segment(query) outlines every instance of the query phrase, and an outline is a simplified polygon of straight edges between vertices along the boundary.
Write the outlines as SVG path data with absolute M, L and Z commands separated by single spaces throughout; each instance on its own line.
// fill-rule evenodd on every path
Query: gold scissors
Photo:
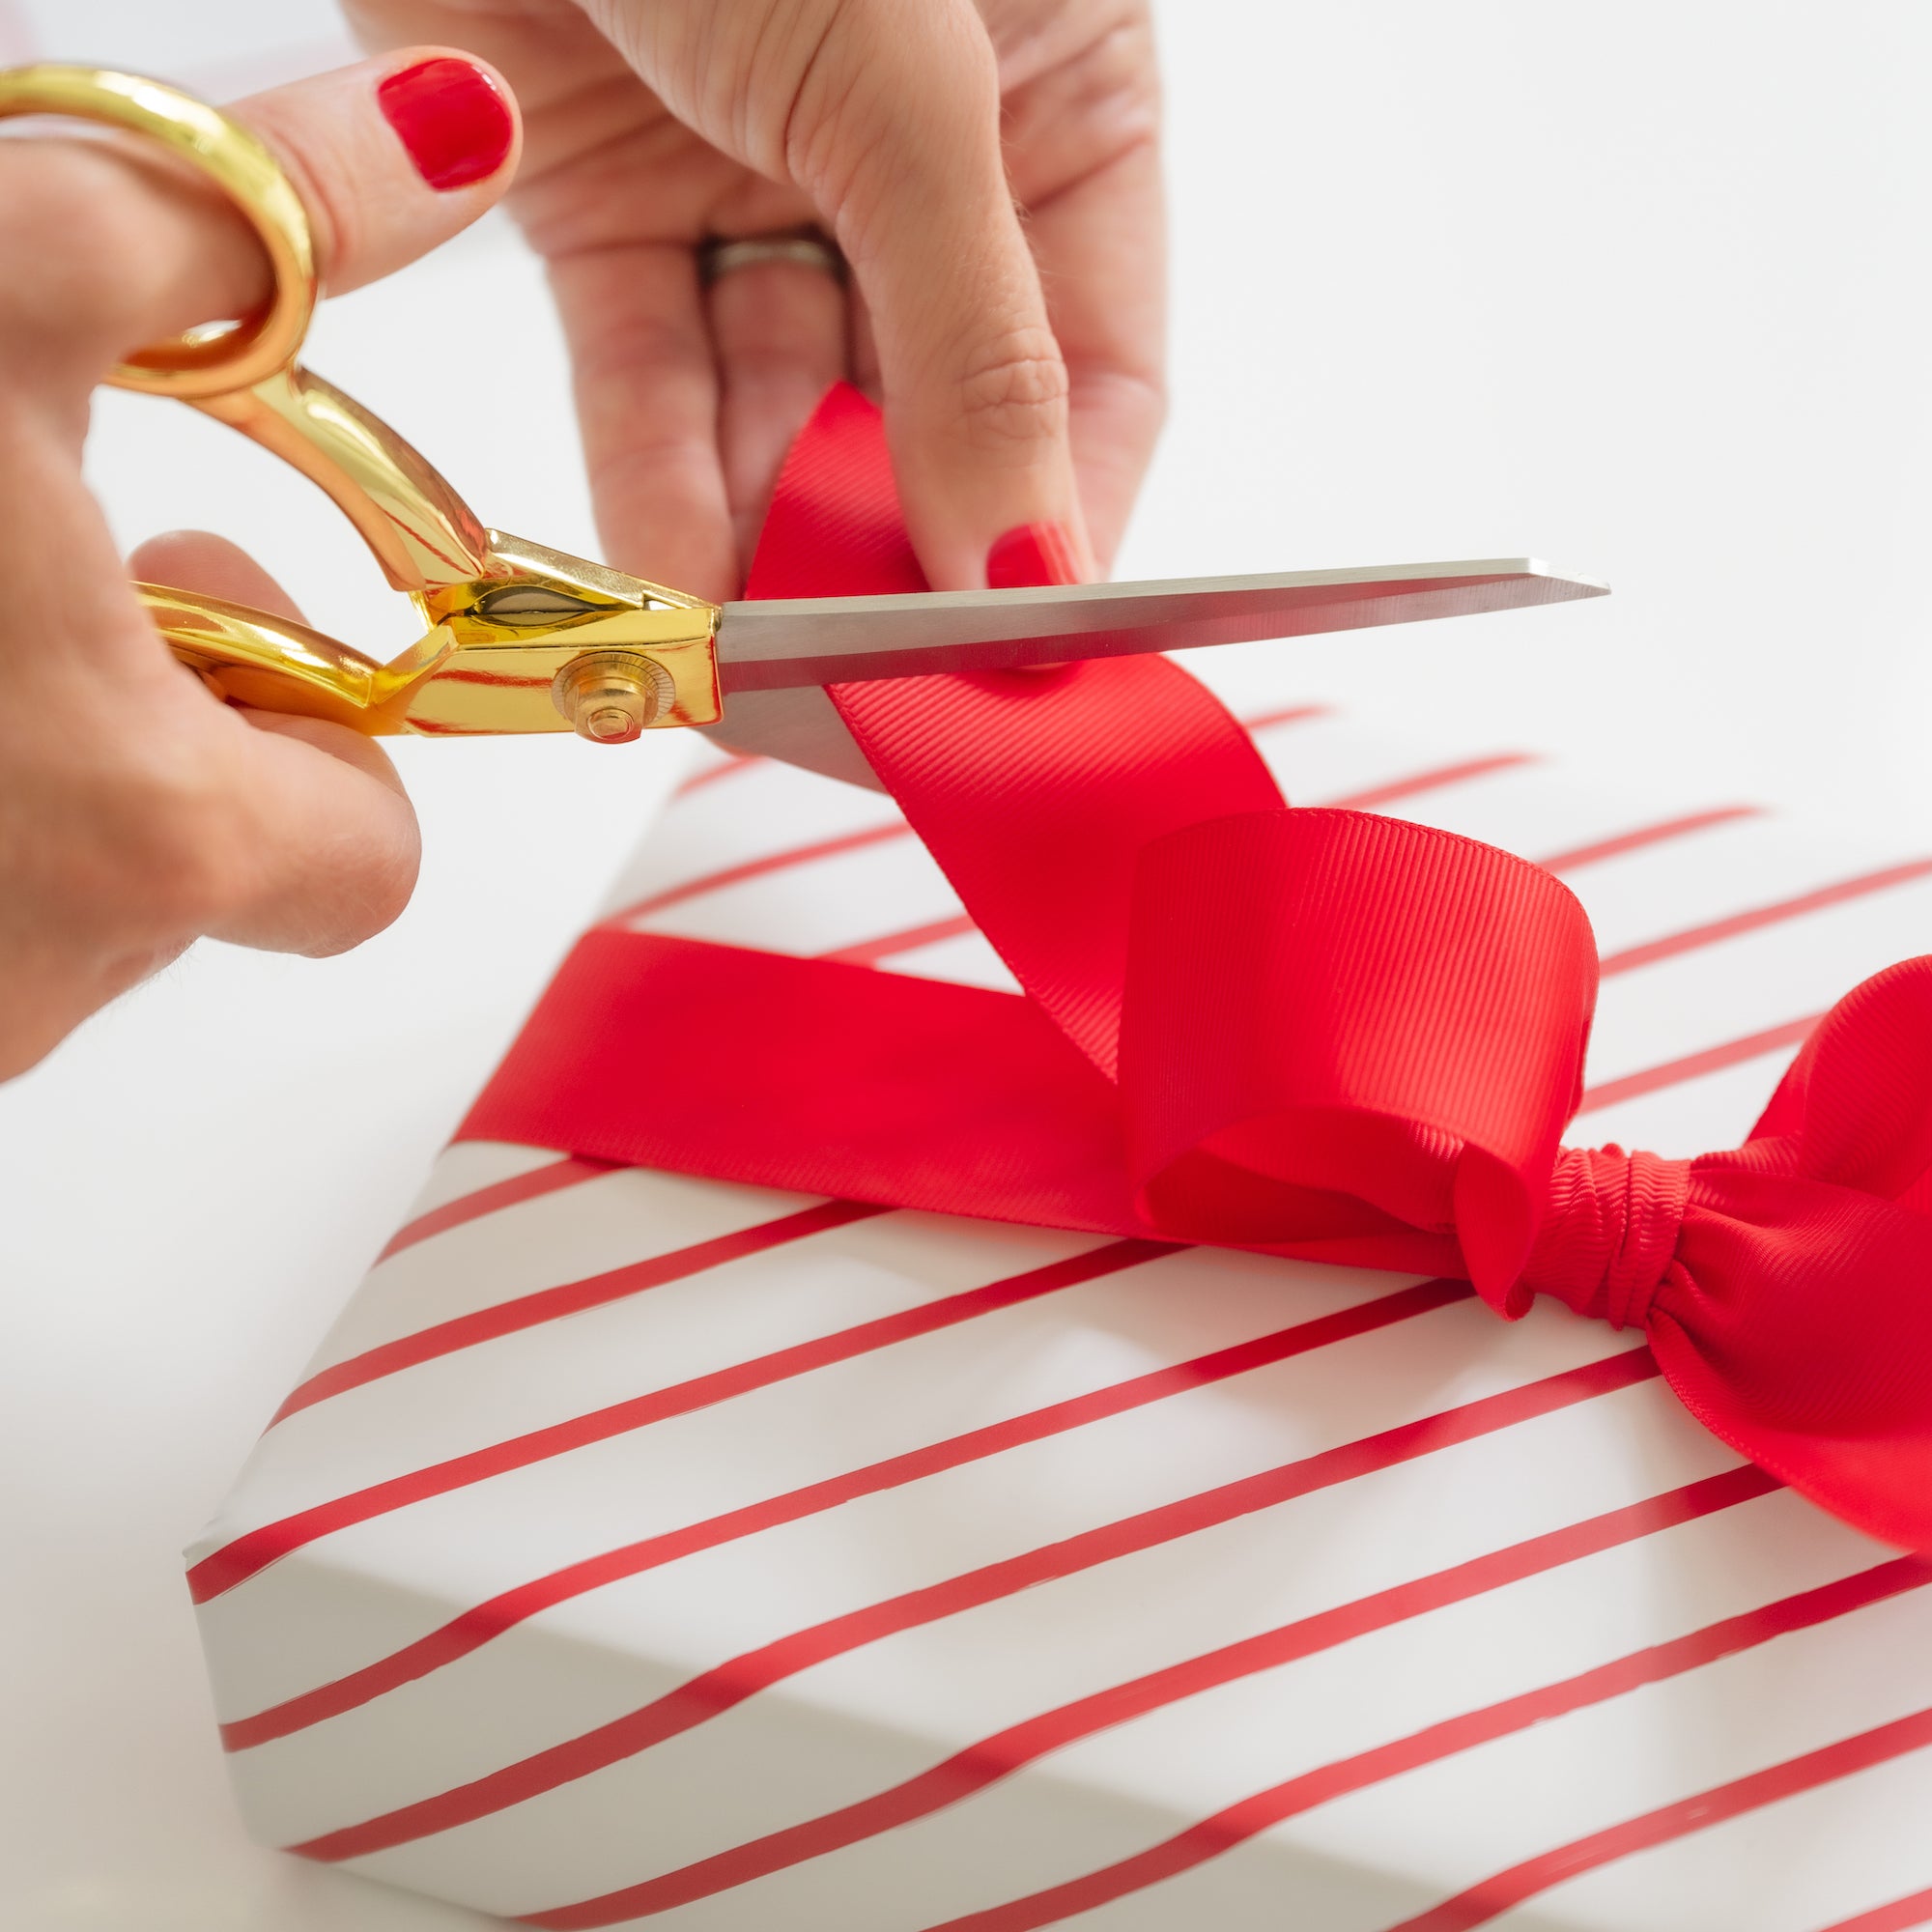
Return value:
M 1601 596 L 1607 586 L 1520 558 L 1135 583 L 718 604 L 486 527 L 433 467 L 391 428 L 297 361 L 319 290 L 308 218 L 294 185 L 268 146 L 236 120 L 163 83 L 107 71 L 43 64 L 0 73 L 0 116 L 57 113 L 108 124 L 156 141 L 210 177 L 250 220 L 273 266 L 274 293 L 259 314 L 139 353 L 107 376 L 114 385 L 183 400 L 246 434 L 317 483 L 353 523 L 393 586 L 411 597 L 427 627 L 420 640 L 386 665 L 303 625 L 245 607 L 156 584 L 135 585 L 163 639 L 221 696 L 258 708 L 331 719 L 371 735 L 471 736 L 572 730 L 597 742 L 628 742 L 646 728 L 716 724 L 730 693 L 1026 665 L 1302 635 Z

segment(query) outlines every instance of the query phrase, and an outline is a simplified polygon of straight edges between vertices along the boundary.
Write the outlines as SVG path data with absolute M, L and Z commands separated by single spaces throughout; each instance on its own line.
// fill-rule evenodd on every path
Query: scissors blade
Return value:
M 1520 558 L 1041 588 L 730 603 L 724 607 L 717 641 L 721 680 L 724 693 L 1018 667 L 1298 636 L 1548 604 L 1606 594 L 1607 584 L 1556 572 L 1539 560 Z

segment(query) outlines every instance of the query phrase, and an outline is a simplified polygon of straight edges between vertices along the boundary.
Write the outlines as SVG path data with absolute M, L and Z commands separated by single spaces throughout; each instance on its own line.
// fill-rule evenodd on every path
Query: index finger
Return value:
M 1061 59 L 1021 79 L 1007 98 L 1007 153 L 1015 195 L 1023 207 L 1051 318 L 1066 364 L 1073 464 L 1093 548 L 1103 568 L 1111 563 L 1165 416 L 1166 232 L 1159 153 L 1159 84 L 1151 23 L 1139 8 L 1111 30 L 1072 45 Z M 1000 14 L 994 10 L 995 42 L 1001 38 Z
M 1165 234 L 1159 164 L 1152 147 L 1137 147 L 1032 211 L 1030 232 L 1047 294 L 1050 317 L 1068 369 L 1069 428 L 1075 475 L 1092 547 L 1102 571 L 1110 568 L 1165 419 Z
M 982 587 L 993 544 L 1018 526 L 1057 525 L 1077 561 L 1085 551 L 1067 431 L 1067 371 L 1009 184 L 1002 145 L 999 63 L 977 13 L 962 0 L 906 10 L 884 0 L 858 0 L 839 14 L 797 96 L 788 125 L 795 148 L 831 156 L 813 192 L 847 255 L 866 305 L 878 358 L 887 429 L 909 532 L 928 579 L 939 589 Z

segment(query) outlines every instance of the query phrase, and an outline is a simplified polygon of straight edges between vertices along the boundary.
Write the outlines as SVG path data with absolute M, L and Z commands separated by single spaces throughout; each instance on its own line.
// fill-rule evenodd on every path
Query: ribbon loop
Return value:
M 1813 1031 L 1752 1133 L 1753 1151 L 1767 1139 L 1786 1137 L 1798 1171 L 1932 1211 L 1932 957 L 1921 956 L 1897 963 L 1871 977 L 1839 1001 Z
M 1582 907 L 1551 875 L 1513 856 L 1402 820 L 1341 810 L 1281 810 L 1212 818 L 1152 842 L 1141 853 L 1126 975 L 1120 1089 L 1130 1174 L 1147 1217 L 1165 1233 L 1358 1259 L 1363 1236 L 1395 1244 L 1412 1264 L 1466 1273 L 1500 1308 L 1528 1253 L 1561 1131 L 1576 1103 L 1594 994 L 1596 954 Z

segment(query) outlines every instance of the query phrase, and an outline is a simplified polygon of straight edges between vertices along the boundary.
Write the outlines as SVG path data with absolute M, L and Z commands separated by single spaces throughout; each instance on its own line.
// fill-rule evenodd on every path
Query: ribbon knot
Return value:
M 607 927 L 582 940 L 461 1132 L 805 1193 L 1097 1233 L 1174 1238 L 1464 1280 L 1509 1320 L 1546 1292 L 1584 1314 L 1642 1329 L 1663 1376 L 1697 1419 L 1748 1459 L 1868 1532 L 1910 1548 L 1932 1548 L 1932 957 L 1909 960 L 1866 980 L 1821 1020 L 1744 1147 L 1685 1161 L 1560 1145 L 1579 1099 L 1599 963 L 1583 908 L 1552 875 L 1509 854 L 1420 825 L 1358 811 L 1289 810 L 1247 734 L 1205 689 L 1166 658 L 1135 656 L 1024 673 L 893 680 L 833 689 L 840 715 L 1025 995 Z M 877 412 L 853 391 L 829 397 L 786 462 L 753 568 L 751 595 L 791 597 L 923 589 L 897 508 Z
M 1640 1151 L 1628 1152 L 1613 1144 L 1596 1150 L 1560 1149 L 1551 1174 L 1546 1218 L 1522 1276 L 1524 1287 L 1560 1298 L 1578 1313 L 1603 1319 L 1616 1328 L 1647 1326 L 1652 1301 L 1673 1264 L 1688 1204 L 1690 1163 Z

